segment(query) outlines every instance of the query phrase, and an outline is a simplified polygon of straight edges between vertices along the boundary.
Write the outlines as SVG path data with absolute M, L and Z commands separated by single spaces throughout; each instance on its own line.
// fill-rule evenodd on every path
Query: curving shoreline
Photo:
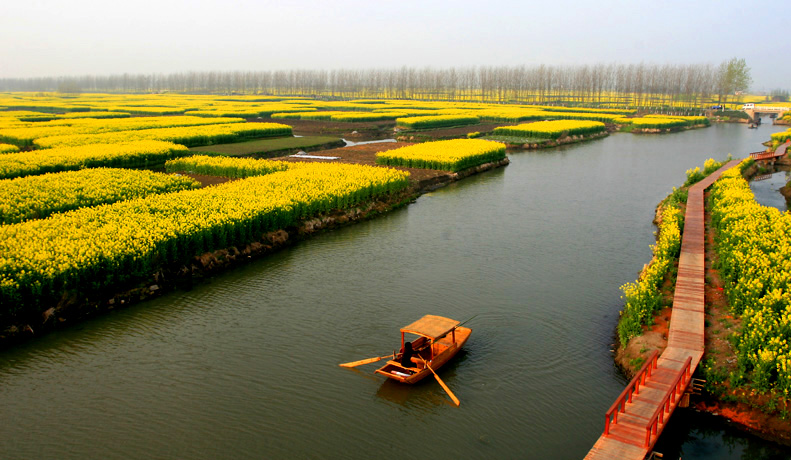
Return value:
M 484 164 L 454 173 L 442 171 L 427 176 L 410 179 L 411 185 L 404 191 L 375 199 L 347 209 L 341 209 L 305 218 L 298 225 L 269 232 L 242 247 L 234 246 L 204 253 L 193 257 L 189 263 L 163 267 L 144 280 L 89 293 L 64 292 L 58 304 L 38 314 L 25 316 L 0 325 L 0 348 L 5 348 L 71 325 L 88 318 L 153 298 L 180 288 L 188 288 L 205 277 L 245 264 L 286 248 L 319 233 L 363 221 L 402 207 L 414 201 L 421 195 L 472 175 L 508 165 L 509 161 L 507 157 L 502 160 Z

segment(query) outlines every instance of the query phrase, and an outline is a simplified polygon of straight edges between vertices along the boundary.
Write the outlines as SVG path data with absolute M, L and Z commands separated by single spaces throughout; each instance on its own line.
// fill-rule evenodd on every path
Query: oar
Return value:
M 426 366 L 433 374 L 435 378 L 449 396 L 457 406 L 460 406 L 460 401 L 453 393 L 432 368 L 424 358 L 420 357 Z
M 340 364 L 341 367 L 345 367 L 349 368 L 371 363 L 376 362 L 382 359 L 392 357 L 392 355 L 386 355 L 386 356 L 370 358 L 357 361 L 353 362 L 345 363 Z

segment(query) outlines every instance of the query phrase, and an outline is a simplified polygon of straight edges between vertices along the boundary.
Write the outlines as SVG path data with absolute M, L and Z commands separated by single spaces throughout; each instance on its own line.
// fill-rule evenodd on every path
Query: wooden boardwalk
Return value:
M 702 357 L 704 349 L 704 318 L 705 252 L 704 191 L 725 171 L 739 164 L 741 160 L 733 160 L 700 182 L 690 187 L 687 204 L 678 273 L 669 330 L 667 347 L 658 359 L 650 359 L 605 415 L 605 431 L 586 455 L 585 459 L 629 459 L 642 460 L 652 449 L 689 383 L 690 379 Z
M 749 153 L 751 158 L 757 161 L 766 160 L 771 160 L 776 159 L 786 154 L 787 148 L 791 143 L 791 139 L 782 144 L 780 144 L 774 152 L 769 152 L 765 151 Z

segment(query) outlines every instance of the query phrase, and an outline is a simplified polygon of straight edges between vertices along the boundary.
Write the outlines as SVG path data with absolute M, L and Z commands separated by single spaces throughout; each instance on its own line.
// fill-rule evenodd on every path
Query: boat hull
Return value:
M 455 329 L 455 343 L 452 341 L 451 334 L 436 342 L 440 346 L 446 347 L 439 353 L 434 358 L 429 364 L 435 372 L 454 357 L 461 349 L 468 339 L 471 333 L 471 329 L 464 327 L 459 327 Z M 417 365 L 423 367 L 418 369 L 412 368 L 408 369 L 403 367 L 398 361 L 390 360 L 375 372 L 402 383 L 411 384 L 417 383 L 426 377 L 432 374 L 431 370 L 421 364 Z

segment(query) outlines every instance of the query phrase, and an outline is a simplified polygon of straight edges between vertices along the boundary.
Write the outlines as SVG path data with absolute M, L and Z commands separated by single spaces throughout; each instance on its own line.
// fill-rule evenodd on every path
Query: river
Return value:
M 716 125 L 710 128 L 667 135 L 616 134 L 600 140 L 548 150 L 511 153 L 509 167 L 474 176 L 420 197 L 417 202 L 376 219 L 328 232 L 261 260 L 210 279 L 188 291 L 180 291 L 102 316 L 0 353 L 0 458 L 117 459 L 143 458 L 238 459 L 368 459 L 376 457 L 582 459 L 603 429 L 603 415 L 627 382 L 614 366 L 610 350 L 621 304 L 619 286 L 633 279 L 652 255 L 654 206 L 685 179 L 685 171 L 712 157 L 743 156 L 782 128 L 764 125 L 754 131 L 743 125 Z M 439 374 L 462 402 L 456 409 L 433 379 L 405 387 L 372 374 L 376 364 L 346 370 L 337 364 L 390 353 L 400 340 L 398 329 L 429 312 L 462 320 L 477 314 L 468 346 Z M 682 411 L 676 414 L 662 445 L 689 458 L 742 458 L 742 452 L 761 450 L 765 459 L 790 452 L 748 436 L 713 419 Z

